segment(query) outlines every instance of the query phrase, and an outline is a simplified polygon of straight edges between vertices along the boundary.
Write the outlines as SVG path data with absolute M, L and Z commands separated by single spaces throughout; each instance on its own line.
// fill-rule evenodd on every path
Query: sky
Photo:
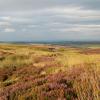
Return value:
M 64 41 L 100 41 L 100 0 L 0 0 L 0 41 Z

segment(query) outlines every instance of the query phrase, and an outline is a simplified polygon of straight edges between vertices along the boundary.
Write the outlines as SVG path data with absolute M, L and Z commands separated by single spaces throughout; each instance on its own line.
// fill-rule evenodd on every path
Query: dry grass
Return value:
M 99 46 L 98 48 L 90 47 L 85 49 L 79 48 L 65 47 L 59 46 L 39 45 L 17 45 L 5 44 L 1 44 L 0 47 L 0 100 L 100 100 L 100 59 Z

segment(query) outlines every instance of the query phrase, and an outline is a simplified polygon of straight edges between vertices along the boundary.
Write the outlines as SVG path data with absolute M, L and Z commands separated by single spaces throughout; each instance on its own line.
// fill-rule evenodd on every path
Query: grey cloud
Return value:
M 0 0 L 0 40 L 25 40 L 87 40 L 100 40 L 100 8 L 99 3 L 100 5 L 100 0 Z

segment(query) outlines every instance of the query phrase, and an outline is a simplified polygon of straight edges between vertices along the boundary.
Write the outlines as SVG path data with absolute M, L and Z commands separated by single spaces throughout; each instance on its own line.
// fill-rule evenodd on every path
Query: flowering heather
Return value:
M 51 46 L 17 46 L 15 44 L 13 48 L 12 45 L 6 45 L 0 49 L 0 58 L 4 57 L 4 59 L 0 59 L 0 100 L 100 100 L 100 61 L 100 56 L 98 52 L 99 49 L 94 50 L 90 49 L 86 49 L 85 52 L 83 48 L 66 47 L 58 46 L 58 48 L 52 47 L 53 49 L 52 51 Z M 88 51 L 92 51 L 88 54 L 87 53 Z M 13 51 L 15 53 L 9 53 Z M 3 51 L 4 47 L 6 49 Z

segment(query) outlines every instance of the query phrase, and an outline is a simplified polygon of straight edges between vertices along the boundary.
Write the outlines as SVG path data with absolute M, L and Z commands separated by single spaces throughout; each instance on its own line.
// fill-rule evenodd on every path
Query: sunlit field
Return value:
M 36 44 L 32 45 L 10 44 L 0 44 L 0 100 L 100 100 L 100 46 L 98 45 L 89 45 L 81 47 L 64 46 L 54 45 L 38 45 L 40 44 L 34 45 Z

